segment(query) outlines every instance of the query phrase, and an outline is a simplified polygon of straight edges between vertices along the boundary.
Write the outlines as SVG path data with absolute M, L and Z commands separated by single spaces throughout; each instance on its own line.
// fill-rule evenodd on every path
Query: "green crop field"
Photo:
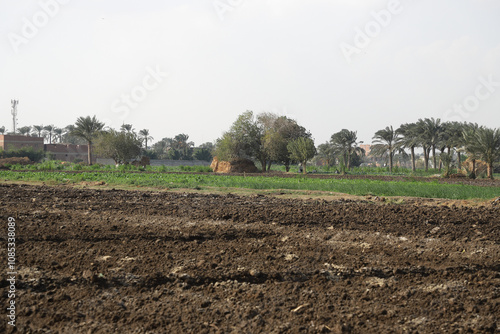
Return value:
M 500 196 L 500 187 L 494 186 L 479 186 L 460 184 L 448 184 L 435 181 L 419 181 L 417 177 L 401 181 L 391 181 L 360 179 L 351 180 L 334 178 L 322 179 L 298 175 L 294 177 L 282 178 L 284 177 L 254 176 L 250 177 L 229 175 L 163 173 L 159 172 L 153 173 L 105 171 L 82 171 L 78 172 L 52 171 L 11 171 L 5 170 L 0 172 L 0 179 L 7 181 L 40 181 L 55 184 L 76 184 L 82 182 L 103 182 L 112 186 L 116 185 L 165 188 L 174 189 L 178 188 L 204 190 L 217 189 L 221 190 L 240 189 L 275 190 L 300 190 L 342 193 L 355 195 L 392 196 L 405 196 L 431 198 L 460 199 L 491 199 Z

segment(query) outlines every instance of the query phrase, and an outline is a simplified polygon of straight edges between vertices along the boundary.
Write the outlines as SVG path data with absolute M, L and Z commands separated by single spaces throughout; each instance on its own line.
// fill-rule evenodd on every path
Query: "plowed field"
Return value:
M 500 331 L 500 200 L 473 205 L 450 201 L 410 199 L 399 205 L 380 201 L 339 199 L 335 200 L 289 199 L 267 196 L 216 195 L 91 189 L 1 184 L 0 189 L 0 214 L 3 222 L 1 236 L 2 262 L 7 265 L 7 217 L 16 218 L 16 328 L 7 324 L 8 282 L 5 273 L 0 280 L 2 317 L 0 332 L 39 333 L 415 333 L 494 333 Z

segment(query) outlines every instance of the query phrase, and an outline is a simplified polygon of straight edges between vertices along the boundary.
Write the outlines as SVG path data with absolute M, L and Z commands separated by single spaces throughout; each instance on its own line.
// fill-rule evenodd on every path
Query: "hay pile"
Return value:
M 215 156 L 210 166 L 214 172 L 219 173 L 255 173 L 259 172 L 253 161 L 246 159 L 234 159 L 230 161 L 219 161 Z
M 2 168 L 4 169 L 11 165 L 19 164 L 24 165 L 34 164 L 33 163 L 28 157 L 12 157 L 10 158 L 6 158 L 0 159 L 0 168 Z

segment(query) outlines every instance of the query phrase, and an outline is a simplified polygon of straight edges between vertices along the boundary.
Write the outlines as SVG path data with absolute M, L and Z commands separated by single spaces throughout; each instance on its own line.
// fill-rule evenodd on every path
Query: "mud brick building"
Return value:
M 44 137 L 33 137 L 18 135 L 0 135 L 0 148 L 6 151 L 13 150 L 17 150 L 23 148 L 27 148 L 31 147 L 36 151 L 44 150 Z
M 60 144 L 44 144 L 44 137 L 36 137 L 17 135 L 0 135 L 0 149 L 5 151 L 16 150 L 23 148 L 31 148 L 35 151 L 44 151 L 50 155 L 54 159 L 64 161 L 72 162 L 76 159 L 79 159 L 83 161 L 88 161 L 88 145 Z

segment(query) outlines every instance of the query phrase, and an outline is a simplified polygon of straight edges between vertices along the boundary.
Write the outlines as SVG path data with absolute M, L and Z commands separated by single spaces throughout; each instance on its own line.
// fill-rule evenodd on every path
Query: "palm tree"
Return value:
M 336 133 L 332 135 L 331 140 L 334 150 L 336 154 L 342 155 L 345 167 L 349 170 L 350 169 L 351 155 L 357 153 L 364 154 L 364 149 L 363 149 L 357 145 L 361 143 L 357 141 L 357 132 L 348 130 L 343 128 L 341 131 Z M 344 167 L 341 173 L 345 173 Z
M 54 134 L 54 138 L 58 140 L 60 144 L 61 142 L 62 144 L 62 138 L 64 130 L 61 128 L 56 128 L 53 130 Z
M 393 161 L 394 151 L 398 148 L 397 143 L 399 138 L 397 133 L 396 133 L 391 125 L 386 127 L 385 129 L 380 130 L 376 132 L 373 138 L 373 145 L 371 150 L 374 155 L 379 155 L 381 156 L 387 154 L 389 157 L 389 170 L 392 174 Z
M 134 130 L 132 125 L 130 124 L 125 124 L 125 123 L 121 125 L 120 130 L 124 132 L 133 132 L 133 130 Z
M 183 153 L 182 159 L 189 160 L 190 158 L 190 149 L 194 146 L 194 142 L 188 142 L 189 136 L 190 135 L 184 134 L 180 134 L 174 137 L 173 148 Z
M 143 129 L 139 131 L 139 134 L 142 139 L 145 143 L 145 148 L 147 151 L 148 145 L 148 141 L 155 139 L 150 135 L 150 134 L 148 129 Z
M 398 148 L 409 148 L 411 153 L 412 171 L 416 171 L 415 156 L 415 147 L 419 146 L 418 125 L 415 123 L 407 123 L 400 126 L 396 131 L 396 136 L 400 136 L 397 141 Z
M 47 133 L 49 136 L 49 144 L 52 144 L 52 136 L 55 128 L 54 125 L 47 125 L 48 126 L 44 126 L 43 130 L 44 129 Z
M 91 118 L 90 116 L 84 117 L 79 117 L 75 123 L 75 127 L 70 134 L 81 138 L 86 140 L 88 145 L 88 164 L 91 165 L 92 163 L 92 144 L 94 139 L 99 133 L 103 131 L 104 124 L 97 120 L 95 115 Z
M 471 160 L 472 164 L 472 170 L 469 175 L 469 177 L 475 179 L 476 177 L 476 160 L 479 159 L 479 155 L 478 148 L 476 144 L 476 132 L 479 130 L 479 126 L 475 123 L 469 123 L 465 124 L 463 132 L 463 149 L 469 156 Z
M 493 163 L 500 158 L 500 131 L 498 128 L 494 129 L 484 127 L 480 127 L 474 132 L 472 137 L 468 139 L 472 141 L 468 144 L 470 150 L 480 159 L 487 163 L 487 174 L 490 179 L 493 179 Z
M 6 130 L 5 126 L 1 126 L 3 127 L 0 127 L 0 134 L 4 135 L 2 134 L 4 134 Z
M 33 132 L 39 137 L 43 136 L 42 135 L 42 131 L 44 130 L 44 126 L 42 125 L 35 125 L 31 128 L 33 128 Z
M 441 125 L 441 120 L 432 118 L 426 118 L 423 120 L 419 118 L 419 124 L 421 128 L 421 133 L 422 145 L 425 145 L 427 148 L 432 150 L 433 158 L 433 167 L 437 168 L 436 152 L 436 148 L 439 144 L 440 140 L 440 134 L 442 130 Z M 429 158 L 427 154 L 427 159 Z M 427 171 L 427 165 L 426 168 Z
M 31 127 L 29 126 L 25 126 L 18 129 L 19 134 L 26 136 L 28 136 L 31 131 Z

